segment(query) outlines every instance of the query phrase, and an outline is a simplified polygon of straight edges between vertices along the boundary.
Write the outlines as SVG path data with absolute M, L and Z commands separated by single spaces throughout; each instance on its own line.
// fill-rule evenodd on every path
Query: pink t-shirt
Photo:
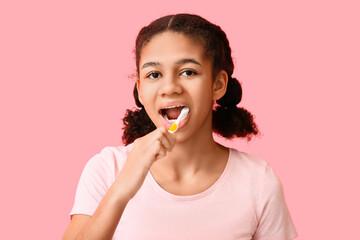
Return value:
M 186 196 L 175 195 L 166 191 L 159 186 L 149 171 L 143 184 L 137 193 L 128 203 L 124 211 L 112 239 L 141 240 L 177 239 L 236 240 L 287 240 L 295 238 L 297 234 L 292 222 L 285 200 L 282 185 L 279 179 L 274 173 L 267 162 L 246 153 L 230 148 L 228 162 L 220 178 L 208 189 L 198 194 Z M 69 215 L 78 214 L 94 215 L 93 214 L 124 165 L 133 144 L 131 144 L 127 146 L 105 147 L 88 161 L 83 170 L 77 188 L 74 205 Z

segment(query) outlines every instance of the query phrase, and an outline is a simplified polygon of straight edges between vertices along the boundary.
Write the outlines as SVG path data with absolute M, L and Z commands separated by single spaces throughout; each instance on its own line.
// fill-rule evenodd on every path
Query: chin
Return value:
M 182 132 L 175 132 L 174 135 L 176 139 L 176 141 L 175 145 L 179 143 L 183 143 L 187 141 L 189 138 L 190 137 L 186 134 Z

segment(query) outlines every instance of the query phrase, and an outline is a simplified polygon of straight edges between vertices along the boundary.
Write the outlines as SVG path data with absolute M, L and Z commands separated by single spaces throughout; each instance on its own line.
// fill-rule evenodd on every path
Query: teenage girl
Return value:
M 62 239 L 195 239 L 288 240 L 297 237 L 285 200 L 281 183 L 267 162 L 246 153 L 223 146 L 212 139 L 214 132 L 226 138 L 240 137 L 250 139 L 259 132 L 251 114 L 243 108 L 237 107 L 242 95 L 241 85 L 232 75 L 234 67 L 228 40 L 222 29 L 197 15 L 185 14 L 177 14 L 159 18 L 141 30 L 136 40 L 136 56 L 137 78 L 134 90 L 135 101 L 138 109 L 128 110 L 124 119 L 124 130 L 123 141 L 126 146 L 106 147 L 87 162 L 80 178 L 73 208 L 70 214 L 72 220 Z M 188 109 L 175 127 L 177 131 L 170 133 L 169 130 L 184 109 Z

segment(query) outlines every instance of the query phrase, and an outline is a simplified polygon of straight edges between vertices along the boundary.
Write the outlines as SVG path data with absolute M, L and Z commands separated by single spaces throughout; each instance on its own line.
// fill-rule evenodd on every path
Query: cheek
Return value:
M 156 92 L 152 86 L 148 84 L 143 84 L 141 87 L 141 91 L 140 93 L 142 98 L 144 102 L 143 105 L 149 105 L 153 99 L 154 98 L 154 94 L 152 93 Z
M 199 83 L 195 83 L 192 87 L 191 85 L 190 87 L 194 100 L 196 99 L 196 102 L 207 102 L 212 99 L 212 86 L 208 81 L 205 85 L 203 82 L 197 82 Z M 205 81 L 204 79 L 203 81 Z
M 155 96 L 154 92 L 157 92 L 150 87 L 144 84 L 145 85 L 141 86 L 141 92 L 140 92 L 142 103 L 145 109 L 145 110 L 150 117 L 155 116 L 156 113 L 154 113 Z
M 194 110 L 198 112 L 202 115 L 203 114 L 207 114 L 210 108 L 211 110 L 213 106 L 213 104 L 211 88 L 207 87 L 204 88 L 204 87 L 199 90 L 200 91 L 193 92 L 193 103 L 195 107 L 195 109 Z

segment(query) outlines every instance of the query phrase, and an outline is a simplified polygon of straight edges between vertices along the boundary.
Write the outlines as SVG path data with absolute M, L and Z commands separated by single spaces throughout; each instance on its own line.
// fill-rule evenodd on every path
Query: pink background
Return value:
M 359 95 L 360 67 L 359 5 L 354 1 L 219 1 L 213 4 L 208 1 L 113 1 L 0 1 L 0 98 L 1 116 L 0 120 L 1 160 L 0 174 L 1 194 L 0 214 L 1 224 L 0 239 L 60 239 L 69 223 L 69 213 L 72 207 L 79 178 L 85 163 L 105 146 L 121 145 L 122 119 L 126 108 L 135 107 L 132 95 L 134 80 L 128 77 L 136 70 L 132 52 L 138 31 L 153 20 L 164 15 L 183 12 L 198 14 L 221 26 L 229 38 L 236 66 L 234 74 L 242 83 L 244 93 L 241 105 L 253 113 L 263 135 L 249 143 L 240 140 L 223 143 L 267 160 L 282 181 L 288 206 L 300 239 L 354 239 L 358 237 L 359 213 L 359 125 Z

